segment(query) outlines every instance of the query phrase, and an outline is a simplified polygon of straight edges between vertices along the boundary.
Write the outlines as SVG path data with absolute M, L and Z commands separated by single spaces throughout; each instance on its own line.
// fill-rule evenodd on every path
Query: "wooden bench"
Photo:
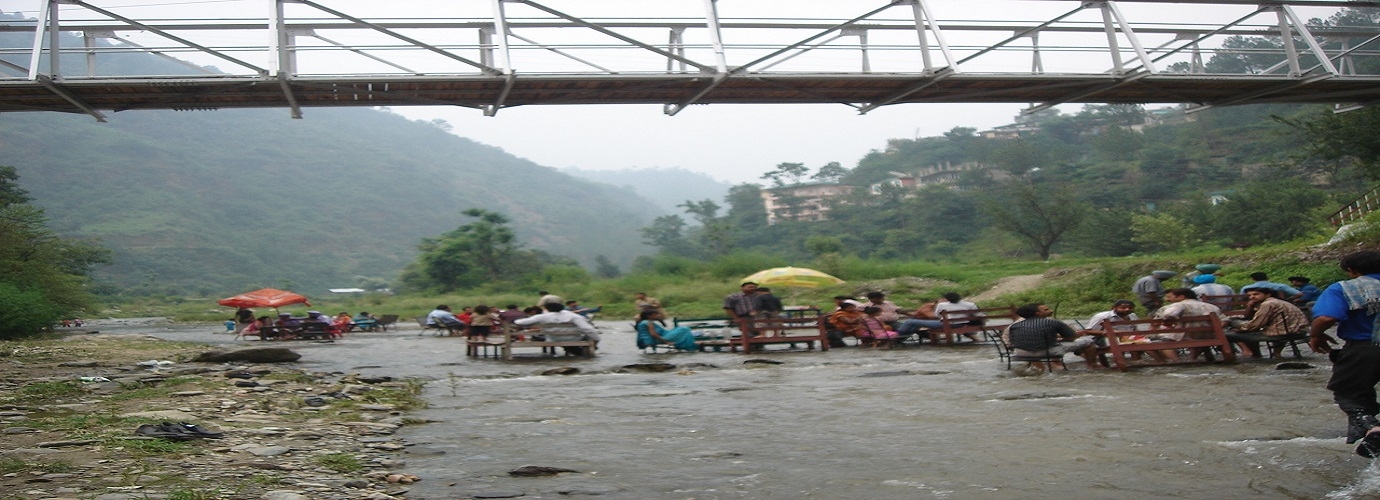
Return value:
M 595 341 L 590 339 L 573 324 L 569 323 L 541 323 L 527 326 L 525 330 L 517 331 L 506 329 L 502 332 L 503 342 L 499 347 L 503 360 L 512 360 L 513 349 L 526 348 L 539 348 L 544 355 L 554 356 L 557 352 L 557 348 L 574 347 L 581 348 L 585 357 L 593 357 L 595 353 Z M 543 340 L 536 340 L 536 336 L 541 336 Z
M 938 344 L 942 338 L 948 346 L 954 345 L 954 340 L 957 335 L 979 334 L 991 339 L 991 332 L 997 332 L 1018 318 L 1014 306 L 1005 306 L 954 311 L 944 311 L 940 313 L 941 328 L 937 329 L 929 329 L 930 344 Z
M 1118 369 L 1124 371 L 1131 367 L 1126 361 L 1127 353 L 1185 349 L 1202 349 L 1203 362 L 1216 362 L 1213 349 L 1219 349 L 1224 362 L 1235 363 L 1236 359 L 1233 349 L 1225 334 L 1221 320 L 1216 315 L 1180 317 L 1171 324 L 1166 324 L 1164 320 L 1150 319 L 1127 321 L 1104 322 L 1104 331 L 1094 333 L 1106 337 L 1107 345 L 1098 351 L 1110 356 Z M 1159 340 L 1148 342 L 1122 342 L 1126 337 L 1163 335 L 1182 335 L 1180 340 Z M 1126 327 L 1136 328 L 1131 330 Z
M 725 317 L 709 317 L 705 318 L 672 318 L 673 327 L 689 327 L 695 335 L 701 351 L 711 349 L 718 352 L 725 348 L 731 348 L 732 340 L 742 333 L 732 319 Z M 657 346 L 651 346 L 652 351 L 656 352 Z
M 829 350 L 826 322 L 827 316 L 777 318 L 763 319 L 741 319 L 738 327 L 742 334 L 730 340 L 730 349 L 736 352 L 740 347 L 745 354 L 754 353 L 754 346 L 762 346 L 770 344 L 793 344 L 804 343 L 807 349 L 813 350 L 816 341 L 821 351 Z

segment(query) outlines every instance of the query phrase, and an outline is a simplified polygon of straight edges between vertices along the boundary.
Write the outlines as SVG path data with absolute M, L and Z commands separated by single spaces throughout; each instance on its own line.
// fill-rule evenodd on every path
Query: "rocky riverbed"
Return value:
M 407 454 L 426 453 L 393 436 L 408 420 L 403 411 L 421 406 L 419 382 L 380 376 L 303 371 L 288 364 L 189 361 L 211 348 L 139 335 L 80 334 L 57 340 L 0 342 L 0 487 L 0 499 L 210 499 L 214 498 L 315 499 L 398 499 L 418 477 L 407 472 Z M 196 435 L 148 436 L 135 434 L 142 424 L 157 425 L 186 423 L 207 434 L 222 433 L 219 439 Z

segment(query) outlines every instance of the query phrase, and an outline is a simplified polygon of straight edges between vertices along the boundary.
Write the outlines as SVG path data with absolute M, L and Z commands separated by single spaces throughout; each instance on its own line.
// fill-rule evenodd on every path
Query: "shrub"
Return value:
M 0 339 L 11 339 L 31 335 L 39 332 L 60 320 L 63 312 L 61 308 L 49 301 L 43 293 L 36 291 L 26 291 L 8 283 L 0 283 L 0 303 L 5 307 L 0 307 Z

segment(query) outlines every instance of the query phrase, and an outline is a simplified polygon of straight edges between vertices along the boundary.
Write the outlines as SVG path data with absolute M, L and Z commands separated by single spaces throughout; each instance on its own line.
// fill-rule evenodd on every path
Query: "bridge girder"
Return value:
M 1274 102 L 1368 103 L 1380 100 L 1380 26 L 1307 25 L 1299 10 L 1318 16 L 1344 8 L 1380 8 L 1380 2 L 1196 0 L 1007 0 L 1011 5 L 1043 5 L 1060 10 L 1041 18 L 945 21 L 944 0 L 876 0 L 839 19 L 763 19 L 721 16 L 720 11 L 742 2 L 700 0 L 700 17 L 667 19 L 633 11 L 614 19 L 579 11 L 601 2 L 490 0 L 472 17 L 374 18 L 317 0 L 269 0 L 272 14 L 264 19 L 238 19 L 204 6 L 186 17 L 149 19 L 84 0 L 35 0 L 37 18 L 0 20 L 0 94 L 0 111 L 82 112 L 101 118 L 100 110 L 286 107 L 299 117 L 303 107 L 449 105 L 477 108 L 490 115 L 511 106 L 594 104 L 660 104 L 671 115 L 697 104 L 762 103 L 842 103 L 866 112 L 881 106 L 909 103 L 986 102 L 1040 103 L 1033 110 L 1067 102 L 1124 103 L 1191 103 L 1200 106 Z M 180 61 L 171 74 L 105 74 L 112 60 L 132 54 L 155 55 Z M 1222 22 L 1179 21 L 1177 16 L 1202 17 L 1192 8 L 1220 9 Z M 1209 72 L 1213 56 L 1241 63 L 1237 72 Z M 1230 37 L 1266 37 L 1278 47 L 1232 44 Z

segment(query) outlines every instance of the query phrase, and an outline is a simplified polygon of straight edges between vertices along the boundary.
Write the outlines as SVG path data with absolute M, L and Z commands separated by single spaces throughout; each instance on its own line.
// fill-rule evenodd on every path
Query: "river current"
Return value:
M 1007 371 L 990 345 L 785 352 L 746 355 L 726 352 L 642 354 L 629 323 L 597 322 L 604 333 L 597 358 L 527 356 L 510 362 L 466 357 L 461 339 L 420 335 L 415 327 L 392 332 L 352 334 L 333 343 L 281 342 L 304 355 L 297 364 L 306 369 L 427 379 L 424 395 L 430 406 L 409 415 L 433 422 L 406 426 L 397 434 L 409 443 L 405 471 L 422 477 L 407 497 L 430 500 L 522 494 L 522 498 L 693 499 L 833 499 L 1192 498 L 1380 498 L 1380 469 L 1343 443 L 1344 421 L 1324 387 L 1331 368 L 1325 356 L 1304 352 L 1309 369 L 1277 370 L 1277 360 L 1247 360 L 1235 365 L 1191 365 L 1139 368 L 1126 373 L 1087 370 L 1071 355 L 1067 372 L 1022 377 Z M 104 325 L 105 333 L 144 333 L 170 339 L 228 345 L 233 337 L 204 325 Z M 507 472 L 527 464 L 576 470 L 553 477 L 514 477 Z M 666 362 L 677 366 L 666 372 L 628 371 L 624 365 Z M 578 368 L 578 374 L 546 377 L 539 373 L 558 367 Z

